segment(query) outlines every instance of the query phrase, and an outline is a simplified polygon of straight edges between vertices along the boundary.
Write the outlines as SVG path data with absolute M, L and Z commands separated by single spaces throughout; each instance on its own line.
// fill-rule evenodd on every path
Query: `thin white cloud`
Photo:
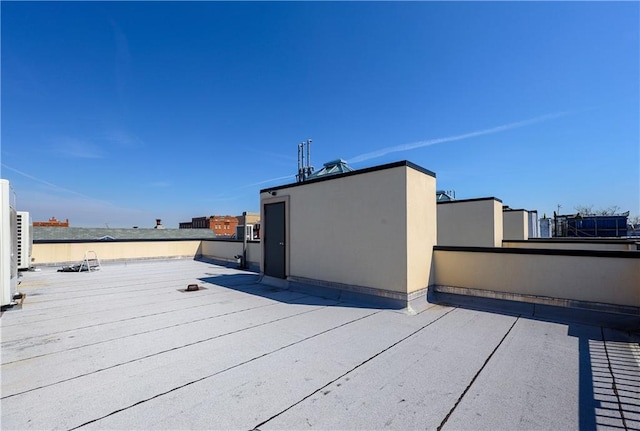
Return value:
M 24 190 L 19 193 L 18 198 L 19 207 L 30 212 L 34 220 L 45 220 L 49 217 L 54 216 L 62 220 L 69 219 L 71 225 L 89 227 L 93 226 L 130 227 L 136 224 L 143 227 L 152 227 L 154 219 L 159 217 L 151 211 L 123 207 L 93 199 L 79 199 L 75 196 L 55 194 L 31 190 Z
M 564 116 L 568 115 L 572 112 L 557 112 L 521 121 L 506 124 L 490 128 L 453 136 L 420 141 L 399 145 L 384 148 L 371 152 L 361 154 L 349 159 L 349 163 L 357 163 L 384 156 L 391 153 L 407 151 L 437 144 L 456 141 L 486 135 L 493 134 L 526 126 L 558 118 Z
M 20 175 L 40 183 L 48 186 L 56 190 L 72 194 L 88 199 L 93 199 L 93 198 L 73 190 L 68 189 L 54 184 L 45 180 L 41 179 L 29 174 L 14 168 L 3 163 L 1 166 Z
M 94 198 L 73 190 L 65 188 L 2 163 L 0 166 L 24 177 L 46 186 L 52 190 L 40 191 L 29 189 L 20 191 L 18 196 L 20 208 L 32 212 L 34 219 L 49 217 L 55 215 L 62 219 L 68 219 L 76 226 L 100 226 L 106 223 L 121 226 L 129 226 L 132 220 L 144 221 L 156 218 L 152 213 L 135 208 L 129 208 L 116 205 L 110 202 Z M 142 226 L 144 223 L 137 222 Z
M 291 179 L 295 178 L 295 175 L 286 175 L 288 176 L 276 177 L 278 178 L 273 178 L 258 182 L 249 184 L 239 187 L 240 188 L 244 188 L 256 186 L 269 183 L 286 179 Z
M 54 151 L 66 157 L 89 159 L 95 159 L 102 158 L 104 154 L 103 150 L 94 144 L 90 143 L 90 142 L 73 138 L 61 138 L 53 146 Z
M 134 134 L 122 129 L 114 129 L 104 134 L 104 139 L 111 143 L 115 144 L 122 147 L 131 148 L 138 148 L 144 146 L 144 142 Z

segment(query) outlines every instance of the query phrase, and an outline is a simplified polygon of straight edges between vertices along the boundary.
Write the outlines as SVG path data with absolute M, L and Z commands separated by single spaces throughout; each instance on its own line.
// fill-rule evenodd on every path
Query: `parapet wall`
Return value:
M 640 240 L 626 239 L 583 239 L 547 238 L 543 239 L 537 238 L 526 240 L 509 240 L 505 239 L 503 242 L 503 247 L 508 248 L 524 248 L 547 249 L 582 250 L 600 250 L 623 251 L 640 251 Z
M 557 250 L 492 248 L 476 247 L 447 247 L 437 246 L 434 250 L 435 288 L 442 286 L 452 289 L 448 292 L 505 299 L 521 300 L 559 305 L 567 305 L 566 301 L 617 306 L 640 311 L 640 253 L 627 251 Z
M 555 249 L 435 246 L 433 250 L 433 263 L 425 255 L 424 264 L 431 268 L 431 288 L 452 293 L 566 306 L 585 305 L 590 308 L 611 309 L 615 311 L 616 307 L 625 312 L 640 315 L 640 251 L 617 250 L 579 250 Z M 205 258 L 229 262 L 237 262 L 235 256 L 242 254 L 243 241 L 221 240 L 154 240 L 150 241 L 114 241 L 34 242 L 32 255 L 34 265 L 61 265 L 81 262 L 86 251 L 95 251 L 101 261 L 182 258 Z M 247 245 L 247 262 L 252 269 L 257 269 L 261 258 L 261 242 L 251 241 Z M 619 241 L 611 244 L 600 241 L 601 246 L 623 247 L 625 243 Z
M 203 240 L 200 252 L 200 257 L 227 262 L 236 262 L 237 260 L 235 256 L 242 255 L 243 247 L 243 242 L 238 240 Z M 249 241 L 247 244 L 247 253 L 246 257 L 249 267 L 258 271 L 259 269 L 262 251 L 260 241 Z
M 235 256 L 242 254 L 243 242 L 236 240 L 157 240 L 77 241 L 52 241 L 34 242 L 32 253 L 32 266 L 45 265 L 65 265 L 82 261 L 87 251 L 95 251 L 99 259 L 104 262 L 113 261 L 154 259 L 189 258 L 197 258 L 201 257 L 228 262 L 236 262 Z M 250 241 L 247 245 L 247 261 L 251 267 L 259 267 L 261 250 L 259 241 Z

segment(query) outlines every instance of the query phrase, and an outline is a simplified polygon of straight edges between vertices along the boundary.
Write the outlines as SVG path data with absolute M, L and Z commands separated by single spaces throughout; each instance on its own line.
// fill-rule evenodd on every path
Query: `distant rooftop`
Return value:
M 69 220 L 67 219 L 64 221 L 60 221 L 55 218 L 56 217 L 52 217 L 47 221 L 46 222 L 40 221 L 33 221 L 33 226 L 36 227 L 69 227 Z
M 33 241 L 40 241 L 71 240 L 123 240 L 168 239 L 201 239 L 216 238 L 215 232 L 208 229 L 177 229 L 133 228 L 94 228 L 70 227 L 62 229 L 55 227 L 45 227 L 33 226 Z

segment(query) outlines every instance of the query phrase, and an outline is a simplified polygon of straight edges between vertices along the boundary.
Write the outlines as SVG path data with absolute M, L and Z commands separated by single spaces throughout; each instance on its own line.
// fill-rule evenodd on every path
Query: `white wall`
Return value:
M 528 211 L 517 209 L 507 210 L 503 211 L 503 236 L 504 240 L 527 240 L 529 231 L 529 222 Z
M 435 191 L 436 193 L 436 182 L 434 178 L 416 170 L 408 169 L 407 174 L 407 292 L 411 293 L 427 287 L 433 282 L 433 275 L 431 271 L 431 263 L 434 246 L 437 240 L 437 224 Z
M 261 194 L 261 208 L 270 203 L 285 202 L 287 215 L 286 276 L 404 293 L 419 287 L 427 287 L 429 276 L 429 259 L 435 236 L 435 178 L 409 166 L 393 164 L 344 176 L 277 189 L 275 197 L 265 191 Z M 410 235 L 416 235 L 420 240 L 407 241 Z M 412 227 L 412 232 L 407 231 L 408 222 Z
M 204 257 L 231 262 L 236 262 L 235 255 L 242 255 L 243 242 L 241 241 L 203 240 L 200 253 Z M 261 259 L 261 244 L 256 241 L 247 242 L 247 264 L 254 266 L 259 266 Z
M 435 249 L 434 262 L 437 285 L 458 287 L 525 295 L 574 300 L 636 307 L 640 307 L 640 254 L 632 252 L 612 253 L 627 257 L 609 257 L 597 256 L 597 252 L 592 256 L 551 253 L 547 254 L 526 254 L 517 249 L 510 253 L 504 248 L 502 253 L 474 251 L 447 251 Z
M 438 202 L 437 207 L 437 245 L 458 246 L 501 247 L 503 238 L 502 202 L 495 198 L 487 198 Z
M 235 255 L 242 254 L 243 241 L 209 240 L 196 240 L 168 241 L 154 240 L 152 241 L 122 241 L 37 243 L 33 244 L 32 255 L 34 259 L 34 265 L 42 265 L 78 263 L 82 260 L 86 251 L 95 251 L 101 261 L 122 260 L 176 258 L 193 258 L 201 256 L 222 261 L 236 262 Z M 256 241 L 249 241 L 247 245 L 247 264 L 258 267 L 261 259 L 261 244 Z
M 17 289 L 17 218 L 13 200 L 11 196 L 11 190 L 9 181 L 4 179 L 0 179 L 0 294 L 1 300 L 0 305 L 6 305 L 10 304 Z
M 87 251 L 95 251 L 98 257 L 102 261 L 134 259 L 152 259 L 186 257 L 192 258 L 198 256 L 201 240 L 186 240 L 182 241 L 112 241 L 90 242 L 78 242 L 34 243 L 32 250 L 33 265 L 80 263 Z

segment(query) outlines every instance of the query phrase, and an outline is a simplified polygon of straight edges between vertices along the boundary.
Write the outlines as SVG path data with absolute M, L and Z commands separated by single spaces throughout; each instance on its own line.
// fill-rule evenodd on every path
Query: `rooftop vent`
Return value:
M 455 191 L 453 190 L 439 190 L 437 191 L 436 192 L 436 196 L 437 202 L 450 201 L 456 200 L 455 199 Z
M 310 175 L 307 179 L 312 179 L 322 177 L 350 172 L 354 172 L 354 169 L 347 165 L 346 161 L 342 159 L 337 159 L 332 161 L 331 161 L 324 164 L 322 169 L 319 170 Z

